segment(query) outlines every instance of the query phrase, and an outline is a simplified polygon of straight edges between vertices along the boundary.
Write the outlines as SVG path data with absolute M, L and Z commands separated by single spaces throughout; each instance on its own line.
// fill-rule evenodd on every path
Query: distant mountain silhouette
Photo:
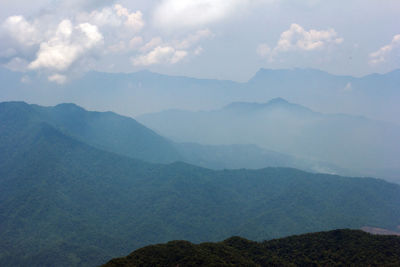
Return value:
M 247 82 L 242 83 L 222 80 L 204 79 L 159 74 L 148 71 L 141 71 L 133 73 L 113 73 L 91 72 L 85 73 L 78 77 L 73 77 L 67 83 L 60 85 L 49 82 L 46 77 L 30 72 L 25 73 L 13 72 L 0 67 L 0 77 L 2 81 L 2 89 L 0 93 L 0 101 L 15 100 L 21 100 L 33 103 L 44 104 L 66 102 L 73 102 L 90 109 L 101 110 L 109 110 L 135 117 L 140 114 L 157 112 L 161 110 L 173 109 L 196 110 L 211 110 L 237 101 L 257 102 L 278 97 L 286 99 L 291 102 L 300 104 L 325 113 L 342 113 L 367 116 L 371 118 L 400 124 L 398 99 L 400 98 L 400 69 L 384 74 L 373 74 L 362 77 L 356 77 L 341 75 L 333 75 L 323 71 L 311 69 L 261 69 Z
M 252 144 L 281 153 L 330 163 L 337 166 L 336 171 L 341 169 L 351 171 L 343 174 L 356 174 L 370 176 L 377 176 L 399 182 L 400 167 L 400 142 L 398 138 L 400 134 L 400 126 L 393 124 L 369 119 L 365 117 L 345 114 L 327 114 L 316 112 L 303 106 L 291 103 L 281 98 L 277 98 L 265 103 L 256 103 L 236 102 L 216 110 L 195 112 L 180 110 L 169 110 L 162 112 L 142 115 L 137 118 L 140 122 L 163 135 L 180 142 L 192 142 L 211 145 Z M 325 167 L 317 166 L 315 170 L 323 172 Z

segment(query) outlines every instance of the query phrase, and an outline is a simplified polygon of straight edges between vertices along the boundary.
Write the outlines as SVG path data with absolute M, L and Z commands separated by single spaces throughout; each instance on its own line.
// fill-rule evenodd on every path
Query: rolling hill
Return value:
M 302 233 L 340 228 L 357 228 L 368 226 L 394 230 L 400 223 L 400 186 L 371 178 L 352 178 L 321 174 L 315 174 L 287 168 L 269 168 L 258 170 L 230 170 L 216 171 L 178 162 L 166 165 L 148 163 L 94 147 L 67 133 L 64 129 L 46 121 L 29 105 L 22 103 L 1 103 L 0 108 L 0 223 L 0 266 L 91 266 L 103 263 L 113 257 L 120 256 L 145 245 L 179 239 L 189 240 L 193 242 L 217 241 L 233 235 L 238 235 L 256 240 L 262 240 Z

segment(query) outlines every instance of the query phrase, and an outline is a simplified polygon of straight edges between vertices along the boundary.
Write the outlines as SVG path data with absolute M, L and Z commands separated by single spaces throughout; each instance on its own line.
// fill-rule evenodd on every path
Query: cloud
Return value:
M 215 35 L 208 29 L 202 29 L 204 30 L 199 30 L 193 34 L 188 35 L 187 37 L 182 40 L 177 42 L 176 45 L 177 48 L 182 49 L 187 49 L 191 47 L 195 44 L 196 44 L 203 39 L 212 37 Z
M 370 64 L 374 65 L 377 64 L 382 63 L 388 60 L 388 58 L 393 50 L 397 48 L 400 48 L 400 34 L 398 34 L 394 36 L 390 44 L 386 45 L 382 47 L 378 50 L 372 53 L 371 52 L 369 56 L 370 60 Z
M 155 37 L 153 38 L 139 49 L 143 54 L 139 56 L 132 59 L 133 66 L 146 66 L 158 64 L 175 64 L 179 62 L 190 54 L 197 55 L 201 54 L 203 50 L 202 46 L 198 46 L 194 49 L 191 48 L 199 43 L 202 39 L 211 37 L 213 34 L 210 30 L 206 29 L 202 29 L 188 35 L 182 39 L 174 40 L 168 43 L 164 43 L 160 37 Z
M 171 64 L 174 64 L 180 61 L 187 56 L 188 52 L 183 50 L 176 50 L 172 58 L 171 59 Z
M 122 52 L 126 50 L 127 50 L 127 46 L 124 41 L 119 41 L 118 43 L 108 46 L 108 50 L 111 52 L 116 53 Z
M 283 32 L 280 37 L 276 45 L 273 49 L 267 49 L 270 47 L 266 44 L 260 44 L 257 50 L 258 54 L 262 56 L 268 56 L 272 57 L 277 55 L 278 53 L 292 51 L 309 51 L 320 50 L 325 48 L 330 45 L 337 45 L 343 43 L 343 38 L 339 37 L 334 29 L 324 30 L 319 31 L 314 29 L 307 31 L 301 26 L 297 24 L 292 24 L 288 30 Z
M 60 84 L 64 84 L 66 82 L 67 78 L 65 75 L 57 74 L 55 74 L 48 77 L 48 79 L 49 81 L 54 82 Z
M 89 13 L 85 12 L 80 12 L 82 13 L 77 14 L 77 21 L 82 22 L 88 22 L 99 27 L 109 26 L 113 27 L 117 27 L 122 26 L 123 22 L 120 16 L 118 16 L 114 8 L 108 7 L 106 7 L 100 10 L 95 10 Z
M 129 45 L 130 49 L 137 49 L 143 42 L 143 38 L 139 36 L 137 36 L 133 37 L 129 42 Z
M 4 68 L 5 67 L 11 70 L 16 71 L 24 72 L 25 71 L 28 69 L 29 62 L 26 60 L 20 57 L 13 57 L 8 63 L 4 64 Z
M 8 17 L 2 25 L 2 28 L 8 33 L 10 37 L 14 39 L 21 45 L 27 46 L 31 46 L 37 44 L 41 41 L 40 31 L 32 24 L 27 21 L 23 16 L 12 16 Z
M 146 52 L 151 50 L 156 47 L 161 45 L 163 42 L 162 38 L 160 37 L 155 37 L 153 38 L 143 46 L 140 49 L 141 52 Z
M 146 54 L 133 59 L 132 61 L 135 66 L 147 66 L 157 64 L 174 64 L 180 61 L 185 57 L 187 56 L 187 51 L 180 50 L 176 50 L 176 49 L 170 46 L 158 46 L 153 49 L 153 50 Z
M 116 11 L 118 16 L 121 17 L 125 18 L 124 25 L 136 31 L 140 31 L 144 26 L 144 24 L 143 15 L 141 11 L 138 11 L 130 13 L 128 9 L 118 4 L 113 7 Z
M 247 0 L 186 0 L 162 0 L 160 4 L 156 8 L 154 14 L 154 21 L 157 26 L 164 28 L 184 28 L 201 27 L 214 22 L 221 20 L 234 13 L 241 7 L 247 5 L 253 1 Z
M 59 25 L 53 37 L 49 40 L 41 43 L 36 59 L 28 65 L 30 69 L 37 69 L 42 68 L 53 69 L 59 71 L 63 71 L 69 68 L 71 64 L 75 62 L 80 57 L 103 41 L 103 37 L 96 26 L 88 23 L 83 23 L 73 27 L 71 20 L 63 20 Z
M 20 71 L 35 70 L 48 75 L 48 81 L 63 83 L 70 74 L 95 68 L 100 69 L 110 65 L 110 61 L 121 66 L 127 66 L 123 60 L 128 59 L 135 66 L 147 66 L 157 64 L 175 64 L 190 56 L 200 55 L 204 49 L 199 45 L 201 41 L 215 36 L 209 29 L 197 29 L 184 36 L 180 33 L 174 34 L 172 39 L 168 34 L 162 38 L 151 29 L 143 34 L 138 34 L 145 26 L 143 13 L 139 10 L 132 10 L 120 4 L 116 4 L 106 5 L 104 0 L 94 9 L 96 1 L 90 0 L 85 4 L 77 0 L 73 0 L 67 3 L 57 2 L 47 10 L 42 10 L 29 19 L 23 16 L 9 16 L 0 26 L 0 64 L 5 67 Z M 227 2 L 218 0 L 216 7 L 220 8 Z M 214 6 L 214 2 L 209 1 L 208 3 Z M 61 74 L 65 79 L 60 78 Z
M 89 13 L 85 12 L 82 12 L 77 15 L 77 20 L 81 22 L 88 22 L 99 27 L 103 27 L 107 26 L 112 27 L 119 27 L 124 26 L 125 28 L 134 32 L 139 32 L 144 27 L 145 23 L 142 12 L 141 11 L 131 12 L 126 8 L 119 4 L 117 4 L 112 7 L 105 7 L 100 10 L 95 10 Z

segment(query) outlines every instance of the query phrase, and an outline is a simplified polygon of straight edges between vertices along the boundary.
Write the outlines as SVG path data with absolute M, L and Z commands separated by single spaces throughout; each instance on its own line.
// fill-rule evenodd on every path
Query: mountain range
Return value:
M 211 145 L 252 144 L 278 152 L 316 161 L 331 163 L 334 168 L 329 168 L 328 164 L 322 165 L 315 164 L 314 171 L 351 175 L 376 176 L 393 181 L 400 182 L 400 140 L 400 125 L 374 120 L 364 117 L 345 114 L 327 114 L 313 111 L 303 106 L 291 103 L 281 98 L 275 98 L 266 103 L 234 102 L 220 109 L 208 111 L 199 111 L 171 110 L 139 116 L 138 121 L 161 134 L 177 142 L 192 142 Z
M 121 114 L 135 117 L 145 113 L 152 113 L 168 109 L 201 110 L 213 110 L 237 101 L 253 102 L 266 101 L 273 98 L 281 97 L 291 102 L 300 104 L 325 113 L 344 113 L 364 116 L 377 120 L 392 122 L 400 124 L 398 100 L 400 96 L 400 69 L 384 74 L 373 74 L 362 77 L 343 76 L 330 74 L 319 70 L 309 69 L 261 69 L 245 83 L 221 80 L 203 79 L 166 75 L 144 71 L 133 73 L 112 73 L 90 72 L 77 75 L 64 84 L 49 83 L 47 79 L 39 74 L 30 72 L 24 73 L 11 71 L 0 67 L 0 78 L 2 82 L 2 89 L 0 93 L 0 101 L 18 100 L 45 105 L 53 105 L 65 102 L 72 102 L 93 110 L 112 110 Z
M 295 234 L 341 228 L 360 228 L 366 226 L 395 230 L 400 223 L 400 186 L 372 178 L 352 178 L 333 175 L 311 173 L 289 168 L 268 168 L 257 170 L 211 170 L 180 162 L 165 164 L 146 162 L 133 157 L 140 156 L 155 160 L 165 160 L 168 154 L 175 155 L 176 151 L 169 141 L 130 119 L 111 113 L 92 113 L 70 104 L 48 108 L 19 102 L 0 103 L 0 266 L 94 266 L 138 248 L 150 244 L 180 239 L 196 242 L 215 241 L 238 235 L 258 241 Z M 134 151 L 124 150 L 118 141 L 113 143 L 111 138 L 115 129 L 121 129 L 115 134 L 122 139 L 134 135 L 129 143 Z M 153 142 L 166 151 L 159 153 Z M 120 119 L 127 128 L 119 128 Z
M 88 111 L 74 104 L 62 104 L 52 107 L 44 107 L 32 104 L 29 108 L 36 118 L 62 130 L 66 134 L 97 148 L 133 158 L 155 163 L 171 163 L 177 161 L 182 161 L 207 168 L 218 169 L 232 169 L 249 168 L 254 169 L 268 167 L 291 167 L 309 171 L 316 171 L 320 168 L 338 170 L 335 166 L 322 162 L 303 159 L 285 154 L 263 149 L 254 145 L 220 145 L 210 146 L 193 143 L 181 143 L 173 142 L 166 138 L 145 127 L 132 118 L 122 116 L 112 112 L 98 112 Z M 26 103 L 11 102 L 4 105 L 26 106 Z

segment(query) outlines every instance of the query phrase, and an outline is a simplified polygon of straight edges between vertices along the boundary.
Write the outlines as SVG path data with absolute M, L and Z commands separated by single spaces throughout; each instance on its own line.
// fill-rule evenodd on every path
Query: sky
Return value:
M 320 69 L 334 74 L 360 76 L 372 73 L 384 73 L 400 68 L 400 0 L 203 0 L 139 0 L 135 1 L 119 0 L 34 0 L 0 0 L 0 65 L 12 70 L 36 72 L 46 77 L 50 83 L 63 84 L 85 72 L 93 70 L 107 72 L 133 72 L 145 69 L 156 72 L 173 75 L 246 81 L 260 68 L 278 69 L 283 68 L 311 68 Z

